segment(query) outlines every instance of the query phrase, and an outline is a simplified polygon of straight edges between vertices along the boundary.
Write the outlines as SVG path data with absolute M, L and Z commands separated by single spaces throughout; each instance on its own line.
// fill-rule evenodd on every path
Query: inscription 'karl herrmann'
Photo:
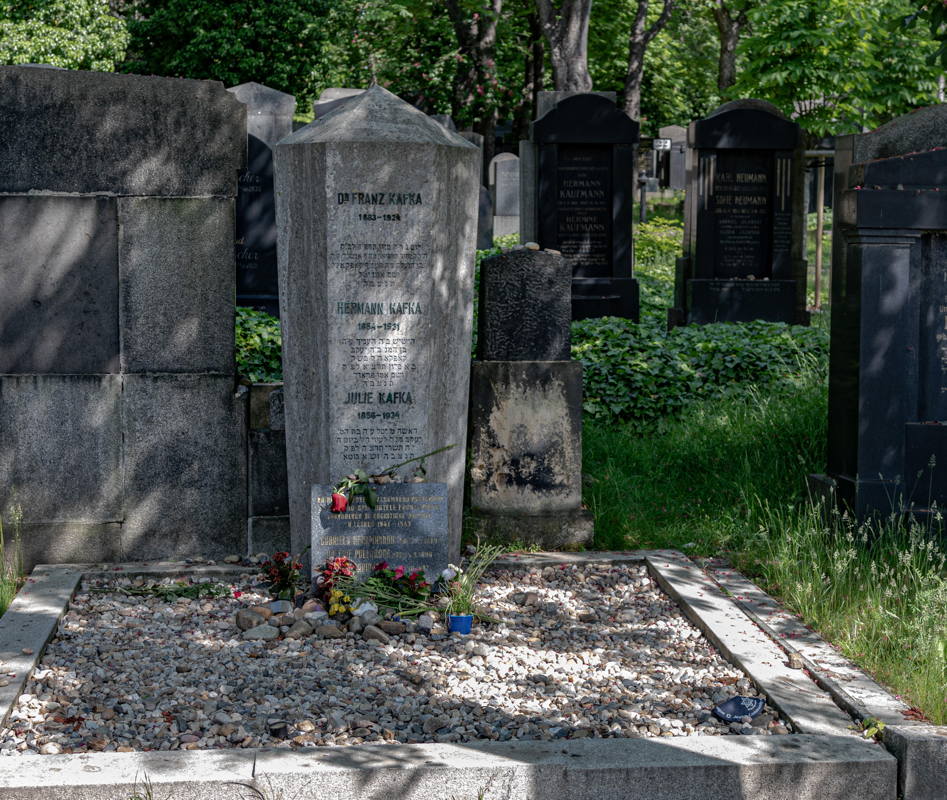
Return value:
M 423 205 L 421 193 L 405 192 L 338 192 L 337 197 L 339 206 L 349 203 L 360 205 L 390 206 Z

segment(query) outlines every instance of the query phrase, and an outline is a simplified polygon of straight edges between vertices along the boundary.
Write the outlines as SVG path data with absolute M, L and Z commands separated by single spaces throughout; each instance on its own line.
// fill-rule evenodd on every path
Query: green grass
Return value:
M 9 552 L 8 544 L 6 540 L 3 519 L 0 515 L 0 617 L 6 611 L 23 581 L 23 565 L 21 547 L 21 535 L 22 513 L 18 505 L 13 505 L 9 511 L 8 518 L 12 524 L 13 535 L 12 546 L 12 552 Z
M 813 507 L 805 493 L 805 475 L 824 470 L 827 414 L 827 357 L 817 349 L 799 359 L 798 367 L 763 384 L 733 382 L 722 396 L 696 400 L 644 425 L 638 420 L 604 421 L 585 416 L 583 498 L 596 517 L 595 549 L 675 547 L 691 554 L 726 555 L 741 569 L 872 674 L 937 724 L 947 724 L 947 574 L 944 567 L 945 540 L 939 520 L 932 531 L 891 519 L 860 527 L 844 517 Z M 643 318 L 658 311 L 669 297 L 673 272 L 669 255 L 660 253 L 650 262 L 639 262 Z M 830 314 L 813 315 L 813 326 L 827 333 Z
M 747 509 L 759 495 L 782 504 L 802 495 L 806 472 L 821 471 L 824 461 L 825 423 L 825 383 L 816 363 L 768 387 L 748 386 L 742 391 L 687 407 L 675 418 L 662 418 L 639 434 L 633 422 L 610 425 L 586 421 L 584 428 L 584 500 L 596 517 L 596 547 L 606 549 L 624 546 L 639 548 L 688 546 L 690 552 L 711 554 L 727 548 L 745 524 Z

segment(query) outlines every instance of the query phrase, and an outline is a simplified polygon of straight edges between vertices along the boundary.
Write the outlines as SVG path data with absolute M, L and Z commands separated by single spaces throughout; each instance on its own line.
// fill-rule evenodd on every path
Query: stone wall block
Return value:
M 116 375 L 31 375 L 0 377 L 0 513 L 6 513 L 11 502 L 20 505 L 25 520 L 38 523 L 68 522 L 79 524 L 92 524 L 121 521 L 122 517 L 122 443 L 121 378 Z
M 0 196 L 0 288 L 0 373 L 105 373 L 117 371 L 119 347 L 117 317 L 118 297 L 116 200 L 100 197 Z
M 235 196 L 237 174 L 244 164 L 246 145 L 246 108 L 218 82 L 94 72 L 2 66 L 0 74 L 0 192 L 42 191 L 120 195 L 188 196 L 216 195 Z
M 245 543 L 246 491 L 244 436 L 246 421 L 245 391 L 236 396 L 231 376 L 181 375 L 125 375 L 124 410 L 126 518 L 122 536 L 126 556 L 131 560 L 193 556 L 220 556 L 241 551 Z
M 233 249 L 234 211 L 233 200 L 214 198 L 128 198 L 119 200 L 119 273 L 122 286 L 121 300 L 122 364 L 123 372 L 202 372 L 233 373 L 235 275 Z

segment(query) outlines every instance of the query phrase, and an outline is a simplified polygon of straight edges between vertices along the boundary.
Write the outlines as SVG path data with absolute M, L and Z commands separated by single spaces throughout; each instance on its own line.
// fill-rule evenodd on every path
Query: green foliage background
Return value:
M 463 128 L 496 114 L 500 120 L 527 120 L 529 98 L 524 93 L 526 54 L 534 33 L 534 0 L 504 0 L 497 26 L 495 57 L 469 102 L 460 102 L 453 89 L 468 68 L 444 3 L 431 0 L 77 0 L 0 0 L 0 63 L 42 62 L 73 69 L 109 70 L 219 80 L 230 86 L 252 80 L 295 95 L 303 116 L 321 91 L 330 86 L 367 86 L 373 79 L 429 113 L 450 113 Z M 681 0 L 672 17 L 646 50 L 642 97 L 642 134 L 653 135 L 665 124 L 684 124 L 709 112 L 723 100 L 743 96 L 770 100 L 788 114 L 795 114 L 813 138 L 872 127 L 920 105 L 937 102 L 944 40 L 942 6 L 911 0 L 729 0 L 730 7 L 746 7 L 749 20 L 738 47 L 737 84 L 722 94 L 717 87 L 718 34 L 711 13 L 711 0 Z M 591 9 L 588 64 L 596 89 L 622 91 L 627 63 L 628 36 L 637 4 L 622 0 L 596 0 Z M 472 25 L 491 13 L 483 0 L 457 0 Z M 551 67 L 546 59 L 544 88 L 551 88 Z M 649 14 L 656 18 L 661 3 L 650 3 Z
M 0 5 L 0 64 L 42 63 L 64 68 L 106 71 L 112 71 L 123 58 L 130 38 L 125 21 L 113 14 L 108 0 L 1 0 Z

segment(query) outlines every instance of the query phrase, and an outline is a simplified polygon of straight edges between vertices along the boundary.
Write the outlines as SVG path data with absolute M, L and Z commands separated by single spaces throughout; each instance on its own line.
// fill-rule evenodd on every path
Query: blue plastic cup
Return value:
M 454 632 L 466 635 L 471 633 L 473 619 L 473 615 L 447 615 L 447 626 L 449 632 Z

